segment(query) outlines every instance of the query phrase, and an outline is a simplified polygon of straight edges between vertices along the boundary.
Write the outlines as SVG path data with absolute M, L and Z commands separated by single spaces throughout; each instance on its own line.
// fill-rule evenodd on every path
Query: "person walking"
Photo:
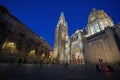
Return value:
M 43 64 L 42 59 L 40 62 L 40 66 L 42 69 Z
M 66 61 L 66 69 L 68 69 L 68 63 Z
M 65 62 L 63 62 L 63 68 L 65 68 Z
M 99 66 L 100 65 L 96 65 L 96 71 L 101 72 L 101 70 Z

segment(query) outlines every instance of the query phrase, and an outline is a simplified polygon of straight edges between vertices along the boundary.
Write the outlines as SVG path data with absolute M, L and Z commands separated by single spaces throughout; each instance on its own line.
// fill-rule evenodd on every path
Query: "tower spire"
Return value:
M 62 11 L 59 18 L 56 28 L 55 35 L 54 49 L 54 58 L 58 60 L 58 62 L 63 63 L 64 60 L 65 62 L 65 45 L 66 35 L 68 34 L 68 30 L 67 23 L 65 19 L 65 17 L 63 11 Z
M 62 11 L 60 15 L 59 20 L 57 26 L 60 24 L 62 24 L 66 27 L 67 27 L 67 23 L 65 19 L 64 12 Z
M 60 17 L 64 16 L 64 12 L 62 10 Z

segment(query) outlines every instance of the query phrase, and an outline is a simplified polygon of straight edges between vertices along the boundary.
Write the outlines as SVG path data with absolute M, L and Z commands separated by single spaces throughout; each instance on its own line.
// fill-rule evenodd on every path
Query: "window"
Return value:
M 92 23 L 95 19 L 95 17 L 91 17 L 91 21 Z
M 76 40 L 78 40 L 78 34 L 76 37 Z
M 83 49 L 83 44 L 84 43 L 80 42 L 80 49 Z
M 11 30 L 12 26 L 12 24 L 8 23 L 6 23 L 6 28 L 9 32 Z
M 25 30 L 23 30 L 19 33 L 20 35 L 20 36 L 24 37 L 26 33 Z
M 95 32 L 94 26 L 92 26 L 91 29 L 91 34 L 94 34 Z
M 95 28 L 96 32 L 99 32 L 100 31 L 98 23 L 97 25 L 96 23 Z
M 108 25 L 108 20 L 106 18 L 104 21 L 105 27 Z
M 74 40 L 75 42 L 75 37 Z
M 104 26 L 103 22 L 98 23 L 100 24 L 100 27 L 103 31 L 104 27 Z
M 34 39 L 32 38 L 29 39 L 30 42 L 34 42 Z

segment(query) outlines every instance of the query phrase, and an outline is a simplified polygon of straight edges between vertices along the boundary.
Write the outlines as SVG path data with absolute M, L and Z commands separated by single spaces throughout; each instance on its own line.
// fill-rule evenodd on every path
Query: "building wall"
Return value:
M 114 34 L 112 28 L 108 27 L 105 29 L 105 31 L 100 32 L 94 35 L 87 37 L 84 42 L 86 43 L 84 43 L 85 45 L 85 51 L 84 49 L 85 53 L 84 54 L 85 60 L 87 64 L 92 64 L 90 63 L 94 64 L 97 64 L 101 62 L 99 61 L 101 58 L 103 63 L 107 63 L 114 64 L 119 62 L 120 60 L 120 53 L 114 37 Z
M 70 38 L 67 34 L 66 36 L 65 45 L 65 62 L 70 63 L 71 59 L 71 52 L 70 49 L 71 51 L 71 47 L 70 44 L 71 46 L 70 39 Z
M 33 32 L 25 25 L 15 17 L 9 12 L 9 13 L 0 14 L 1 17 L 2 15 L 2 18 L 0 20 L 1 22 L 5 21 L 6 22 L 12 26 L 8 32 L 7 30 L 7 34 L 4 35 L 3 31 L 2 33 L 3 33 L 2 35 L 4 36 L 4 40 L 2 42 L 0 57 L 1 61 L 5 62 L 9 62 L 12 59 L 14 59 L 16 63 L 20 58 L 24 60 L 26 59 L 28 63 L 29 62 L 38 62 L 42 59 L 45 61 L 43 62 L 47 62 L 47 60 L 49 57 L 49 53 L 50 47 L 48 43 L 42 38 L 37 35 L 37 34 Z M 5 25 L 1 25 L 1 27 L 3 26 Z M 6 26 L 5 26 L 6 28 L 5 29 L 8 27 Z M 1 39 L 3 39 L 2 37 Z M 6 35 L 8 36 L 5 36 Z

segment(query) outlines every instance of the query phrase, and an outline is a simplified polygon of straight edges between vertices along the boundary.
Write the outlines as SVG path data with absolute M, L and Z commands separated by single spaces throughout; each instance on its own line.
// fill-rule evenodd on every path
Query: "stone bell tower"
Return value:
M 60 63 L 64 61 L 65 49 L 65 45 L 66 35 L 68 35 L 68 30 L 67 23 L 65 19 L 64 14 L 62 11 L 61 14 L 59 18 L 55 32 L 55 36 L 54 47 L 54 58 L 58 60 Z

